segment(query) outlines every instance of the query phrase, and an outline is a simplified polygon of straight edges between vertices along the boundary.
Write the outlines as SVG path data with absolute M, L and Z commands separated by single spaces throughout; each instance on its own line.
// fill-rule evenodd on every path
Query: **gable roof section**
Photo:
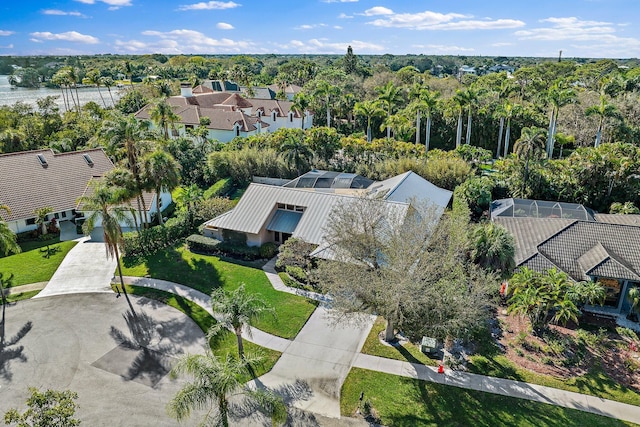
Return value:
M 332 193 L 316 192 L 300 189 L 251 183 L 236 207 L 231 211 L 205 223 L 207 226 L 233 230 L 246 233 L 258 234 L 261 230 L 273 216 L 279 203 L 305 207 L 305 211 L 300 218 L 292 234 L 310 243 L 321 244 L 327 222 L 334 207 L 339 203 L 348 203 L 357 199 L 353 196 Z M 395 208 L 407 211 L 408 203 L 388 202 Z
M 8 221 L 30 218 L 34 217 L 34 209 L 50 206 L 57 212 L 76 208 L 76 199 L 81 196 L 90 180 L 95 176 L 101 176 L 115 167 L 102 149 L 96 149 L 57 154 L 48 149 L 30 151 L 0 155 L 0 204 L 6 204 L 11 210 L 11 214 L 7 215 L 3 210 L 0 214 Z M 42 166 L 38 160 L 37 155 L 42 155 L 47 163 L 46 167 Z M 85 160 L 84 155 L 90 156 L 92 165 Z
M 640 226 L 640 214 L 604 214 L 596 213 L 595 216 L 596 221 L 601 222 L 614 224 L 627 225 Z
M 386 180 L 372 184 L 369 188 L 370 194 L 376 197 L 380 197 L 388 201 L 404 202 L 407 203 L 414 201 L 419 204 L 432 205 L 437 206 L 441 212 L 446 208 L 453 194 L 451 191 L 443 189 L 433 184 L 412 171 L 409 171 Z

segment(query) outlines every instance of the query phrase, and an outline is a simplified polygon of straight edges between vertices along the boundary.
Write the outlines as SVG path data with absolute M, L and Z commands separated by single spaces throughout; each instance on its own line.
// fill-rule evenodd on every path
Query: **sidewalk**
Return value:
M 46 286 L 48 282 L 39 282 L 23 285 L 16 286 L 9 288 L 5 288 L 4 291 L 5 296 L 38 290 L 42 290 Z
M 523 382 L 480 375 L 457 371 L 445 370 L 444 374 L 437 374 L 437 368 L 369 355 L 359 354 L 353 365 L 355 367 L 458 387 L 468 389 L 514 397 L 583 411 L 640 424 L 640 407 L 587 395 Z

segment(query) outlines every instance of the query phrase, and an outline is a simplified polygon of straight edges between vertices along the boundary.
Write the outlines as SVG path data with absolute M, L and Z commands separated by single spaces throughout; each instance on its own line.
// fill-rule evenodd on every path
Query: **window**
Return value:
M 61 214 L 62 218 L 66 218 L 67 214 L 66 215 L 66 211 L 63 211 Z
M 185 127 L 185 129 L 194 129 L 194 125 L 192 125 L 186 124 Z
M 26 220 L 26 225 L 35 225 L 35 223 L 36 219 L 34 218 L 30 218 Z
M 289 115 L 289 121 L 292 122 L 293 122 L 293 118 L 294 116 L 292 112 L 290 112 Z
M 606 293 L 604 305 L 617 308 L 620 299 L 621 293 L 621 284 L 618 279 L 604 278 L 600 277 L 596 281 L 604 287 Z
M 55 219 L 59 219 L 60 218 L 59 213 L 55 213 L 55 215 L 54 213 Z
M 277 209 L 291 211 L 300 212 L 304 212 L 306 208 L 303 206 L 292 205 L 281 203 L 277 203 Z
M 278 203 L 277 206 L 278 209 L 286 209 L 286 205 L 282 203 Z
M 274 122 L 276 121 L 277 113 L 278 112 L 274 111 L 272 113 L 272 121 Z
M 37 158 L 40 164 L 44 167 L 48 166 L 48 163 L 46 159 L 43 154 L 39 154 L 38 153 Z
M 236 136 L 240 136 L 240 127 L 236 125 L 235 130 L 235 134 Z
M 89 154 L 84 154 L 83 157 L 88 166 L 93 166 L 94 164 L 94 163 Z

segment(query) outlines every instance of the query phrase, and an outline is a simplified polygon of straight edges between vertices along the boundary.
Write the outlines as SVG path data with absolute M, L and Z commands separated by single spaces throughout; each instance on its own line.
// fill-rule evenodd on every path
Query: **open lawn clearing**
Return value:
M 11 303 L 23 300 L 32 298 L 40 292 L 40 290 L 32 290 L 34 291 L 29 291 L 13 294 L 6 296 L 7 303 Z M 0 298 L 0 305 L 2 305 L 2 301 Z
M 179 310 L 191 318 L 202 330 L 206 334 L 210 327 L 216 323 L 215 319 L 205 310 L 196 304 L 186 299 L 168 292 L 144 287 L 126 285 L 127 292 L 134 295 L 141 296 L 164 303 Z M 281 354 L 280 352 L 262 347 L 245 340 L 245 352 L 248 354 L 258 355 L 263 358 L 262 362 L 256 366 L 252 366 L 255 377 L 261 376 L 270 371 L 279 358 Z M 219 356 L 224 356 L 229 353 L 237 356 L 237 343 L 236 336 L 230 331 L 223 331 L 219 336 L 211 340 L 210 344 L 212 352 Z M 251 375 L 247 372 L 247 376 L 242 380 L 247 381 L 253 379 Z
M 0 271 L 6 277 L 14 273 L 14 277 L 11 285 L 16 286 L 40 282 L 49 281 L 60 264 L 66 255 L 78 242 L 72 241 L 65 241 L 34 249 L 6 257 L 0 259 Z
M 189 251 L 183 246 L 164 249 L 147 258 L 123 259 L 123 274 L 128 276 L 149 277 L 170 281 L 188 286 L 207 294 L 220 287 L 228 291 L 234 290 L 244 282 L 247 291 L 257 294 L 276 311 L 276 317 L 266 315 L 259 319 L 254 326 L 268 333 L 289 339 L 295 337 L 316 307 L 316 302 L 305 298 L 275 290 L 261 269 L 263 263 L 245 263 L 223 259 L 219 257 L 196 254 Z
M 530 426 L 535 427 L 560 426 L 564 427 L 601 426 L 634 426 L 634 424 L 584 412 L 531 401 L 444 385 L 356 368 L 352 368 L 343 385 L 341 396 L 341 415 L 353 416 L 358 405 L 360 393 L 364 391 L 364 401 L 370 401 L 382 424 L 390 427 L 403 426 L 411 427 L 418 426 Z
M 406 342 L 393 346 L 383 344 L 379 338 L 379 334 L 385 330 L 386 324 L 385 320 L 379 316 L 376 320 L 362 348 L 361 353 L 382 357 L 415 363 L 423 364 L 433 366 L 438 366 L 439 360 L 432 359 L 420 351 L 419 347 L 410 342 Z

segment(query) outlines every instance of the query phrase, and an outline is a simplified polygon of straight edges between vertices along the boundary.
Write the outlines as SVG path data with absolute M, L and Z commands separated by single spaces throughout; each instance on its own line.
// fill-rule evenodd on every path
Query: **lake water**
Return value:
M 13 105 L 15 102 L 20 101 L 36 107 L 36 100 L 49 96 L 57 96 L 56 102 L 59 107 L 61 112 L 65 112 L 65 106 L 62 97 L 62 92 L 58 89 L 43 88 L 34 89 L 13 87 L 9 84 L 7 75 L 0 75 L 0 105 Z M 93 87 L 89 88 L 78 88 L 78 96 L 82 105 L 92 101 L 103 107 L 104 105 L 97 88 Z M 108 107 L 113 106 L 110 96 L 106 88 L 102 87 L 99 89 Z M 119 89 L 112 87 L 111 92 L 113 99 L 117 102 L 120 97 Z

